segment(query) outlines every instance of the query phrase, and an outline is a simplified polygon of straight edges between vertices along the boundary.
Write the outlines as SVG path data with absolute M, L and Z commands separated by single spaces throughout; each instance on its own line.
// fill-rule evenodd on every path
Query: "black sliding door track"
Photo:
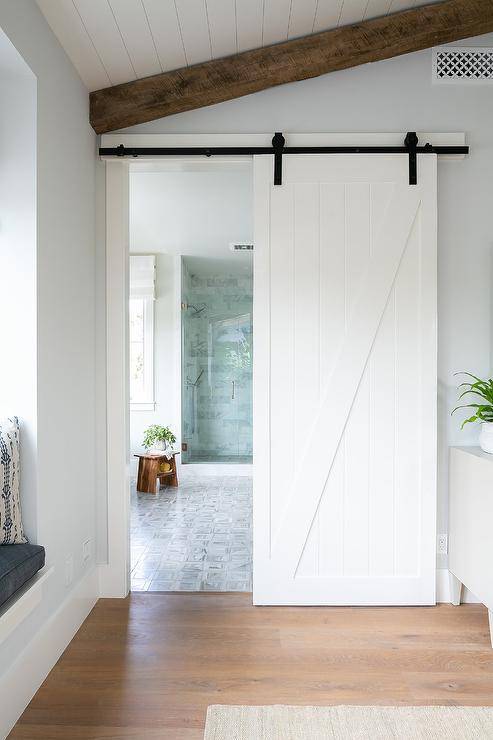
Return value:
M 318 146 L 312 147 L 294 146 L 285 146 L 285 138 L 279 131 L 272 138 L 272 147 L 125 147 L 122 143 L 118 147 L 108 148 L 103 147 L 99 149 L 100 156 L 130 157 L 135 158 L 149 156 L 237 156 L 274 155 L 274 185 L 282 185 L 282 160 L 284 155 L 297 154 L 407 154 L 409 158 L 409 185 L 417 185 L 417 154 L 453 155 L 465 155 L 469 153 L 469 146 L 434 146 L 428 143 L 422 146 L 418 146 L 418 138 L 415 132 L 408 132 L 402 146 Z

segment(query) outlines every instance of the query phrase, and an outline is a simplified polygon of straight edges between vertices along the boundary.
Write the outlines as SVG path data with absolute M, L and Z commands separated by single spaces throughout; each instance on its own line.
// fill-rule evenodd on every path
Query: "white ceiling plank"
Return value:
M 174 0 L 143 0 L 143 2 L 159 58 L 163 71 L 181 68 L 187 66 L 186 58 Z
M 91 91 L 106 87 L 112 83 L 73 3 L 65 0 L 37 0 L 38 5 L 49 25 L 72 62 L 85 85 Z
M 339 21 L 344 0 L 318 0 L 314 24 L 314 32 L 319 32 L 333 28 L 338 26 Z
M 237 33 L 238 53 L 252 49 L 259 48 L 262 46 L 262 36 L 263 14 L 264 0 L 236 0 L 236 15 Z
M 213 58 L 219 58 L 231 55 L 237 52 L 236 16 L 235 9 L 235 0 L 206 0 L 206 4 Z
M 391 6 L 392 0 L 369 0 L 365 13 L 364 18 L 369 19 L 384 16 L 388 14 Z
M 210 60 L 211 58 L 211 43 L 210 39 L 205 0 L 176 0 L 176 4 L 181 31 L 188 63 L 191 65 Z
M 338 26 L 344 26 L 359 22 L 363 19 L 368 1 L 369 0 L 344 0 Z
M 123 83 L 135 79 L 136 75 L 119 29 L 107 0 L 73 0 L 88 33 L 108 73 L 112 85 Z
M 265 0 L 263 26 L 263 46 L 278 43 L 286 40 L 288 36 L 289 20 L 292 0 Z
M 395 13 L 400 11 L 409 9 L 415 7 L 417 1 L 413 0 L 391 0 L 391 5 L 388 13 Z
M 315 18 L 315 14 L 317 9 L 317 0 L 292 0 L 291 11 L 288 32 L 288 38 L 295 38 L 311 34 L 313 30 Z
M 109 0 L 109 2 L 133 66 L 138 78 L 149 76 L 159 73 L 162 69 L 157 53 L 145 10 L 141 0 Z
M 425 0 L 35 0 L 89 90 L 94 90 L 139 78 L 275 43 L 380 16 L 425 4 Z M 433 3 L 441 0 L 426 0 Z

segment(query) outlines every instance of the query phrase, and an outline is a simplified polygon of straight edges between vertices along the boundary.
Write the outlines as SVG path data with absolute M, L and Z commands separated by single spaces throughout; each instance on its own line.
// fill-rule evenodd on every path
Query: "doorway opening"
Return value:
M 253 218 L 253 190 L 251 161 L 224 163 L 166 162 L 130 167 L 129 192 L 129 334 L 131 501 L 131 591 L 251 591 L 252 565 L 252 475 L 253 249 Z

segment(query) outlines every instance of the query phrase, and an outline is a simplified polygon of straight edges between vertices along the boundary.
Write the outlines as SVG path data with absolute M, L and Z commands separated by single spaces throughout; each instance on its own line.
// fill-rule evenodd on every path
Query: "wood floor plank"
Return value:
M 100 600 L 9 735 L 14 740 L 57 740 L 61 738 L 130 740 L 195 740 L 202 737 L 207 706 L 212 703 L 265 704 L 388 704 L 403 705 L 444 704 L 493 705 L 493 653 L 489 641 L 487 610 L 480 605 L 390 608 L 253 607 L 248 594 L 177 594 L 137 593 L 124 600 Z

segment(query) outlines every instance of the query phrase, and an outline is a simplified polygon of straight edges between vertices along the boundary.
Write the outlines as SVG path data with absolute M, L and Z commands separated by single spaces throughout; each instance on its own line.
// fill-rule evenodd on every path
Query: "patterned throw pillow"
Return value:
M 20 469 L 20 444 L 19 423 L 17 417 L 0 420 L 0 545 L 18 544 L 28 542 L 23 531 L 21 516 L 19 483 Z

